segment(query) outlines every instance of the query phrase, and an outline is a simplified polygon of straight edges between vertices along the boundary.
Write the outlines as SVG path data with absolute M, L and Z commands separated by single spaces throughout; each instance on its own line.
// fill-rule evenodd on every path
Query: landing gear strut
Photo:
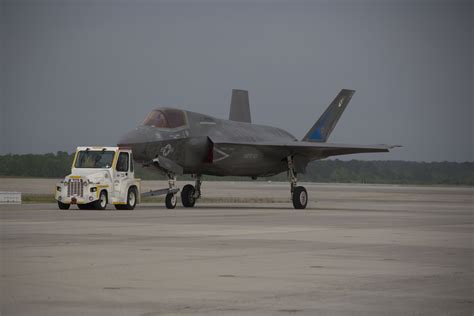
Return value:
M 188 184 L 184 186 L 181 192 L 181 200 L 184 207 L 193 207 L 195 204 L 196 200 L 200 198 L 201 194 L 201 183 L 202 185 L 201 175 L 196 175 L 195 178 L 195 186 Z
M 308 199 L 308 195 L 306 189 L 302 186 L 297 186 L 297 179 L 292 155 L 287 157 L 288 167 L 288 180 L 290 181 L 291 195 L 293 205 L 295 209 L 305 209 L 307 205 Z
M 174 209 L 176 206 L 177 202 L 177 198 L 176 194 L 177 192 L 176 181 L 176 177 L 173 173 L 168 173 L 168 177 L 169 193 L 167 193 L 165 200 L 165 204 L 168 209 Z

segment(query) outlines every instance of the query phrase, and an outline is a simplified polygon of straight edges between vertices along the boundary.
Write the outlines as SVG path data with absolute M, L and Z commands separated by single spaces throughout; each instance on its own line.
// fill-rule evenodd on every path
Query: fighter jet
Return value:
M 193 207 L 201 195 L 202 175 L 227 176 L 245 176 L 253 179 L 275 175 L 286 171 L 290 185 L 291 200 L 295 209 L 305 209 L 308 202 L 308 193 L 304 187 L 297 184 L 297 174 L 304 174 L 309 162 L 333 156 L 360 153 L 387 152 L 395 146 L 381 145 L 350 145 L 327 143 L 328 138 L 352 97 L 355 90 L 342 89 L 329 106 L 304 137 L 300 140 L 283 129 L 268 126 L 253 124 L 251 120 L 248 90 L 233 90 L 232 94 L 229 120 L 221 119 L 199 113 L 167 107 L 153 109 L 138 127 L 124 135 L 120 140 L 118 146 L 133 149 L 134 161 L 160 171 L 168 177 L 169 188 L 152 192 L 148 195 L 166 194 L 165 203 L 167 208 L 172 209 L 176 207 L 178 190 L 175 177 L 185 174 L 192 174 L 196 185 L 186 184 L 181 191 L 181 200 L 184 207 Z

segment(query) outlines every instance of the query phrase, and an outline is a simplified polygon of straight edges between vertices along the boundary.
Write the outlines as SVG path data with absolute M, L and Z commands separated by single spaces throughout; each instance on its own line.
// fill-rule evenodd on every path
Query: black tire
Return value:
M 167 209 L 174 209 L 176 207 L 177 201 L 176 195 L 172 193 L 168 193 L 166 196 L 165 200 L 165 204 Z
M 184 186 L 181 192 L 181 201 L 184 207 L 194 207 L 196 200 L 194 197 L 195 191 L 195 189 L 193 185 L 188 184 Z
M 58 204 L 59 209 L 64 210 L 68 210 L 70 208 L 70 204 L 66 204 L 59 201 L 57 202 Z
M 131 189 L 130 187 L 127 193 L 127 204 L 123 205 L 118 204 L 114 207 L 118 210 L 133 210 L 135 207 L 137 203 L 137 191 L 135 187 L 132 187 Z
M 307 205 L 308 200 L 308 196 L 307 192 L 305 188 L 301 186 L 296 186 L 298 187 L 295 187 L 292 195 L 292 199 L 293 205 L 295 209 L 305 209 Z
M 86 203 L 88 204 L 77 204 L 78 208 L 81 210 L 88 210 L 92 209 L 92 207 L 90 203 Z
M 93 202 L 93 208 L 97 210 L 105 210 L 108 202 L 107 194 L 108 193 L 104 190 L 100 192 L 99 199 Z

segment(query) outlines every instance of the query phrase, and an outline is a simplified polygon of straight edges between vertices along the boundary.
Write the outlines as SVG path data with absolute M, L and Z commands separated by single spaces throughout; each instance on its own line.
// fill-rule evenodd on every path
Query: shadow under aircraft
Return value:
M 308 201 L 308 193 L 304 187 L 297 184 L 297 174 L 303 174 L 309 162 L 333 156 L 361 153 L 387 152 L 395 146 L 383 145 L 352 145 L 327 143 L 327 140 L 352 97 L 355 91 L 343 88 L 301 141 L 283 129 L 251 123 L 248 90 L 233 90 L 232 95 L 229 120 L 221 119 L 198 113 L 172 108 L 156 108 L 151 111 L 140 126 L 124 135 L 119 141 L 118 146 L 131 148 L 136 162 L 160 171 L 168 177 L 169 188 L 150 192 L 149 195 L 166 194 L 166 208 L 175 208 L 179 190 L 176 185 L 176 177 L 185 174 L 192 174 L 195 180 L 195 185 L 186 184 L 181 191 L 181 200 L 184 207 L 193 207 L 201 195 L 202 175 L 229 176 L 247 176 L 253 178 L 271 176 L 287 171 L 293 205 L 297 209 L 304 209 Z

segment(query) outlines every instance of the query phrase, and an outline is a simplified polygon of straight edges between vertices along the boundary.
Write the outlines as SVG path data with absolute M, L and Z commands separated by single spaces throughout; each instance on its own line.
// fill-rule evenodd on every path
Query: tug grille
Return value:
M 83 197 L 85 183 L 86 182 L 81 179 L 71 179 L 68 183 L 67 191 L 67 195 L 68 197 L 75 196 Z

